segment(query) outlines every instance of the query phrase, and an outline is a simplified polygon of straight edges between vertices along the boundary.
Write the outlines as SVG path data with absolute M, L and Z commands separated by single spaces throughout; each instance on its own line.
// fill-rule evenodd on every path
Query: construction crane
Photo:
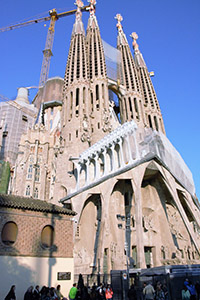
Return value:
M 60 13 L 57 13 L 56 9 L 53 9 L 49 11 L 49 16 L 27 21 L 25 22 L 12 25 L 6 27 L 0 28 L 0 33 L 3 32 L 23 27 L 28 25 L 35 24 L 50 20 L 50 24 L 48 30 L 46 41 L 45 48 L 43 51 L 43 58 L 41 72 L 40 76 L 39 87 L 43 87 L 45 83 L 48 78 L 49 72 L 50 62 L 52 54 L 52 50 L 54 38 L 55 28 L 55 22 L 60 18 L 71 15 L 76 13 L 76 9 Z M 87 6 L 84 6 L 80 9 L 84 12 L 88 10 L 90 6 L 88 4 Z

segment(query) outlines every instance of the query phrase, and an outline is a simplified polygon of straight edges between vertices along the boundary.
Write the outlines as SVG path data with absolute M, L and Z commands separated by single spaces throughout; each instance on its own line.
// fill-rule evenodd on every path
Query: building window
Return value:
M 33 197 L 37 199 L 38 197 L 38 189 L 37 186 L 34 190 L 34 194 Z
M 38 182 L 39 182 L 40 178 L 40 167 L 38 164 L 35 168 L 35 181 Z
M 29 184 L 26 188 L 26 194 L 25 192 L 26 196 L 30 196 L 30 186 Z
M 50 248 L 53 244 L 54 240 L 54 228 L 50 225 L 48 225 L 44 227 L 41 234 L 41 240 L 42 246 L 46 248 Z
M 28 173 L 27 177 L 28 179 L 32 179 L 33 166 L 34 165 L 30 164 L 28 169 Z
M 15 222 L 7 222 L 3 227 L 1 235 L 2 242 L 7 245 L 10 245 L 14 244 L 17 238 L 18 228 Z
M 28 120 L 27 116 L 23 115 L 22 116 L 22 120 L 26 122 L 28 121 Z

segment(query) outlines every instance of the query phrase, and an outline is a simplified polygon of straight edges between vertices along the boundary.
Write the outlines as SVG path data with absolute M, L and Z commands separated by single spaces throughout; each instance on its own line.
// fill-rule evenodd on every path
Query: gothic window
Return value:
M 46 248 L 50 248 L 53 244 L 54 240 L 54 228 L 50 225 L 46 225 L 43 229 L 41 235 L 41 240 L 42 246 Z
M 128 98 L 129 102 L 129 106 L 131 114 L 131 118 L 133 118 L 133 111 L 132 107 L 131 98 L 130 97 Z
M 27 177 L 28 179 L 32 179 L 33 165 L 31 164 L 30 163 L 28 169 L 28 173 Z
M 150 128 L 153 128 L 152 125 L 151 117 L 152 116 L 148 115 L 148 119 Z
M 158 124 L 156 116 L 154 116 L 154 121 L 156 130 L 158 131 L 159 129 L 158 128 Z
M 38 199 L 38 189 L 37 186 L 34 190 L 34 194 L 33 197 L 37 199 Z
M 30 196 L 30 185 L 27 185 L 26 190 L 25 196 L 26 194 L 26 196 Z
M 35 168 L 35 181 L 38 182 L 39 182 L 40 178 L 40 167 L 38 164 Z
M 9 221 L 11 222 L 7 222 L 3 227 L 1 234 L 1 238 L 3 243 L 7 245 L 11 245 L 14 244 L 17 238 L 18 228 L 15 222 Z
M 53 107 L 51 107 L 51 115 L 53 115 Z
M 50 120 L 50 129 L 52 129 L 53 121 L 54 120 Z
M 76 91 L 76 116 L 80 115 L 79 114 L 79 88 L 77 88 Z

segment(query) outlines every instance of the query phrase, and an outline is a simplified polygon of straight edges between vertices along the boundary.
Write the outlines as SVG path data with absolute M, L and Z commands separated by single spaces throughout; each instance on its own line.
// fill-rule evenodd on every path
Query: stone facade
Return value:
M 133 57 L 121 24 L 122 16 L 116 15 L 118 29 L 117 48 L 120 54 L 120 65 L 121 75 L 115 80 L 107 75 L 106 64 L 106 52 L 103 45 L 95 12 L 95 1 L 91 0 L 89 18 L 86 33 L 81 18 L 82 1 L 76 1 L 77 11 L 70 44 L 63 87 L 62 103 L 58 92 L 57 98 L 53 100 L 51 92 L 37 98 L 37 107 L 41 106 L 35 127 L 22 137 L 13 179 L 13 193 L 49 201 L 56 204 L 61 203 L 77 212 L 75 218 L 74 247 L 75 273 L 108 273 L 112 269 L 124 269 L 129 262 L 132 267 L 144 268 L 168 264 L 197 263 L 199 259 L 199 234 L 200 230 L 198 201 L 195 197 L 195 191 L 192 175 L 180 155 L 166 137 L 162 116 L 156 94 L 146 65 L 137 43 L 138 35 L 132 32 L 134 53 Z M 57 86 L 58 81 L 49 80 L 47 89 L 54 91 L 53 85 Z M 119 103 L 114 103 L 110 96 L 111 92 L 117 96 Z

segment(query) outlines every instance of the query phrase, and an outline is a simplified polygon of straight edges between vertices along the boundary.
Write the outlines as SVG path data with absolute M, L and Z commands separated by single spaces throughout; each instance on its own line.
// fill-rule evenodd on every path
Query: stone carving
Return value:
M 178 213 L 173 206 L 169 205 L 165 207 L 167 207 L 168 220 L 169 222 L 169 227 L 171 232 L 176 238 L 180 240 L 184 240 L 187 241 L 187 240 L 182 234 L 180 230 L 181 229 L 180 222 L 180 217 Z
M 155 232 L 157 231 L 153 228 L 155 227 L 153 223 L 153 218 L 149 216 L 145 215 L 144 217 L 143 215 L 143 220 L 144 228 L 146 231 L 150 231 L 150 230 L 154 232 Z
M 89 124 L 88 117 L 85 115 L 84 115 L 82 123 L 82 129 L 83 131 L 81 137 L 81 141 L 83 142 L 87 142 L 85 141 L 90 142 L 91 140 L 91 135 L 89 131 Z
M 110 122 L 110 115 L 109 111 L 105 108 L 104 107 L 103 115 L 102 120 L 103 118 L 103 124 L 102 128 L 104 132 L 110 131 L 108 132 L 110 132 L 112 128 Z

